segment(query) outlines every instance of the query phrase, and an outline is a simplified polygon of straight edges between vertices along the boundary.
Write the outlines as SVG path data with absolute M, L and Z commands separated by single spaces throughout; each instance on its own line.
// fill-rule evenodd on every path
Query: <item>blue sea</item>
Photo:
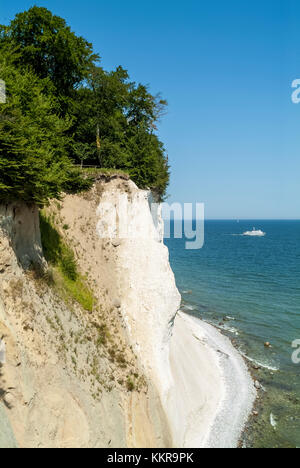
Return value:
M 300 447 L 300 364 L 292 363 L 292 342 L 300 338 L 300 221 L 206 221 L 205 226 L 205 244 L 201 250 L 185 250 L 185 239 L 177 239 L 173 238 L 164 240 L 170 251 L 170 260 L 183 301 L 182 306 L 183 310 L 215 325 L 230 337 L 241 352 L 247 359 L 254 377 L 260 381 L 263 387 L 257 406 L 259 417 L 251 419 L 244 436 L 245 445 L 252 447 Z M 252 230 L 253 226 L 266 232 L 266 237 L 248 237 L 240 235 L 245 231 Z M 265 348 L 264 342 L 271 342 L 272 348 Z

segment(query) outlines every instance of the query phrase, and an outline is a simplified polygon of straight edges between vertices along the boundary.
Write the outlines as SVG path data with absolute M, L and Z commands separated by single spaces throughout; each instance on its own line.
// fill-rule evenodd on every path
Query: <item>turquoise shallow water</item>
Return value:
M 165 243 L 169 247 L 171 264 L 176 277 L 176 281 L 183 298 L 183 310 L 206 320 L 221 328 L 234 340 L 241 351 L 251 360 L 252 366 L 259 363 L 260 369 L 253 369 L 254 376 L 259 379 L 265 390 L 261 392 L 261 398 L 258 405 L 259 417 L 250 421 L 250 426 L 245 435 L 245 440 L 248 446 L 261 447 L 300 447 L 300 364 L 296 365 L 292 361 L 292 342 L 300 338 L 300 221 L 207 221 L 205 225 L 205 246 L 200 250 L 185 250 L 185 239 L 166 239 Z M 245 230 L 252 230 L 253 226 L 266 232 L 266 236 L 262 238 L 240 236 Z M 263 344 L 267 341 L 271 342 L 273 349 L 266 349 Z

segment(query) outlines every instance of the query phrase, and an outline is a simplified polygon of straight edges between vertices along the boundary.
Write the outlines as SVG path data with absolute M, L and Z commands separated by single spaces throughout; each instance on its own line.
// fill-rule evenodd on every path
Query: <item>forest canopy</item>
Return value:
M 160 199 L 164 198 L 169 180 L 169 166 L 164 147 L 157 135 L 157 124 L 164 113 L 167 103 L 160 95 L 153 96 L 146 86 L 132 82 L 127 71 L 120 66 L 112 71 L 106 71 L 99 65 L 99 56 L 94 53 L 92 44 L 75 34 L 62 18 L 55 16 L 45 8 L 34 7 L 29 10 L 19 14 L 6 26 L 0 26 L 0 79 L 5 81 L 7 90 L 6 103 L 0 105 L 0 200 L 20 199 L 42 205 L 52 198 L 59 197 L 62 192 L 74 193 L 88 188 L 90 183 L 79 166 L 92 165 L 100 168 L 119 169 L 127 171 L 139 187 L 152 189 Z

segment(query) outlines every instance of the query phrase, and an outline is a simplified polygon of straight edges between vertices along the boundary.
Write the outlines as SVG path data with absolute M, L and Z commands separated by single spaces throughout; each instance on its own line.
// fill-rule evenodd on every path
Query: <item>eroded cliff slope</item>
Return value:
M 255 395 L 253 384 L 244 363 L 229 341 L 207 324 L 179 312 L 180 298 L 169 262 L 168 251 L 162 241 L 162 223 L 159 205 L 155 204 L 150 192 L 139 190 L 133 182 L 119 177 L 100 177 L 90 191 L 80 195 L 67 195 L 60 201 L 54 201 L 39 214 L 37 208 L 18 203 L 0 207 L 0 337 L 6 342 L 6 362 L 0 370 L 0 446 L 47 447 L 235 447 L 252 406 Z
M 40 447 L 160 447 L 171 445 L 169 432 L 156 388 L 145 373 L 140 357 L 131 343 L 121 310 L 123 297 L 119 282 L 119 273 L 116 260 L 117 248 L 109 239 L 100 238 L 96 228 L 99 221 L 96 212 L 103 189 L 103 183 L 98 183 L 89 194 L 82 197 L 66 197 L 63 203 L 54 202 L 46 211 L 59 235 L 65 236 L 75 252 L 80 270 L 94 297 L 92 310 L 87 311 L 63 290 L 56 272 L 50 270 L 43 257 L 42 252 L 37 208 L 18 203 L 0 207 L 0 333 L 6 344 L 6 363 L 1 366 L 0 385 L 0 427 L 4 428 L 0 440 L 1 446 Z

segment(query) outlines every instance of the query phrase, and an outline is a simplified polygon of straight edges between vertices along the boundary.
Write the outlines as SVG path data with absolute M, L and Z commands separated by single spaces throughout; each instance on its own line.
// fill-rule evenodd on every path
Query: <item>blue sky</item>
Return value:
M 66 19 L 74 31 L 90 40 L 102 58 L 102 65 L 108 69 L 121 65 L 127 68 L 135 81 L 149 84 L 154 93 L 159 91 L 169 100 L 169 110 L 160 127 L 159 133 L 168 151 L 172 168 L 172 176 L 169 192 L 171 202 L 205 202 L 207 218 L 300 218 L 300 106 L 291 103 L 292 81 L 300 77 L 300 2 L 295 0 L 217 0 L 213 2 L 196 0 L 182 2 L 175 0 L 129 1 L 77 0 L 37 1 L 38 6 L 45 6 Z M 7 23 L 16 13 L 32 6 L 34 1 L 14 0 L 14 2 L 0 2 L 0 23 Z

